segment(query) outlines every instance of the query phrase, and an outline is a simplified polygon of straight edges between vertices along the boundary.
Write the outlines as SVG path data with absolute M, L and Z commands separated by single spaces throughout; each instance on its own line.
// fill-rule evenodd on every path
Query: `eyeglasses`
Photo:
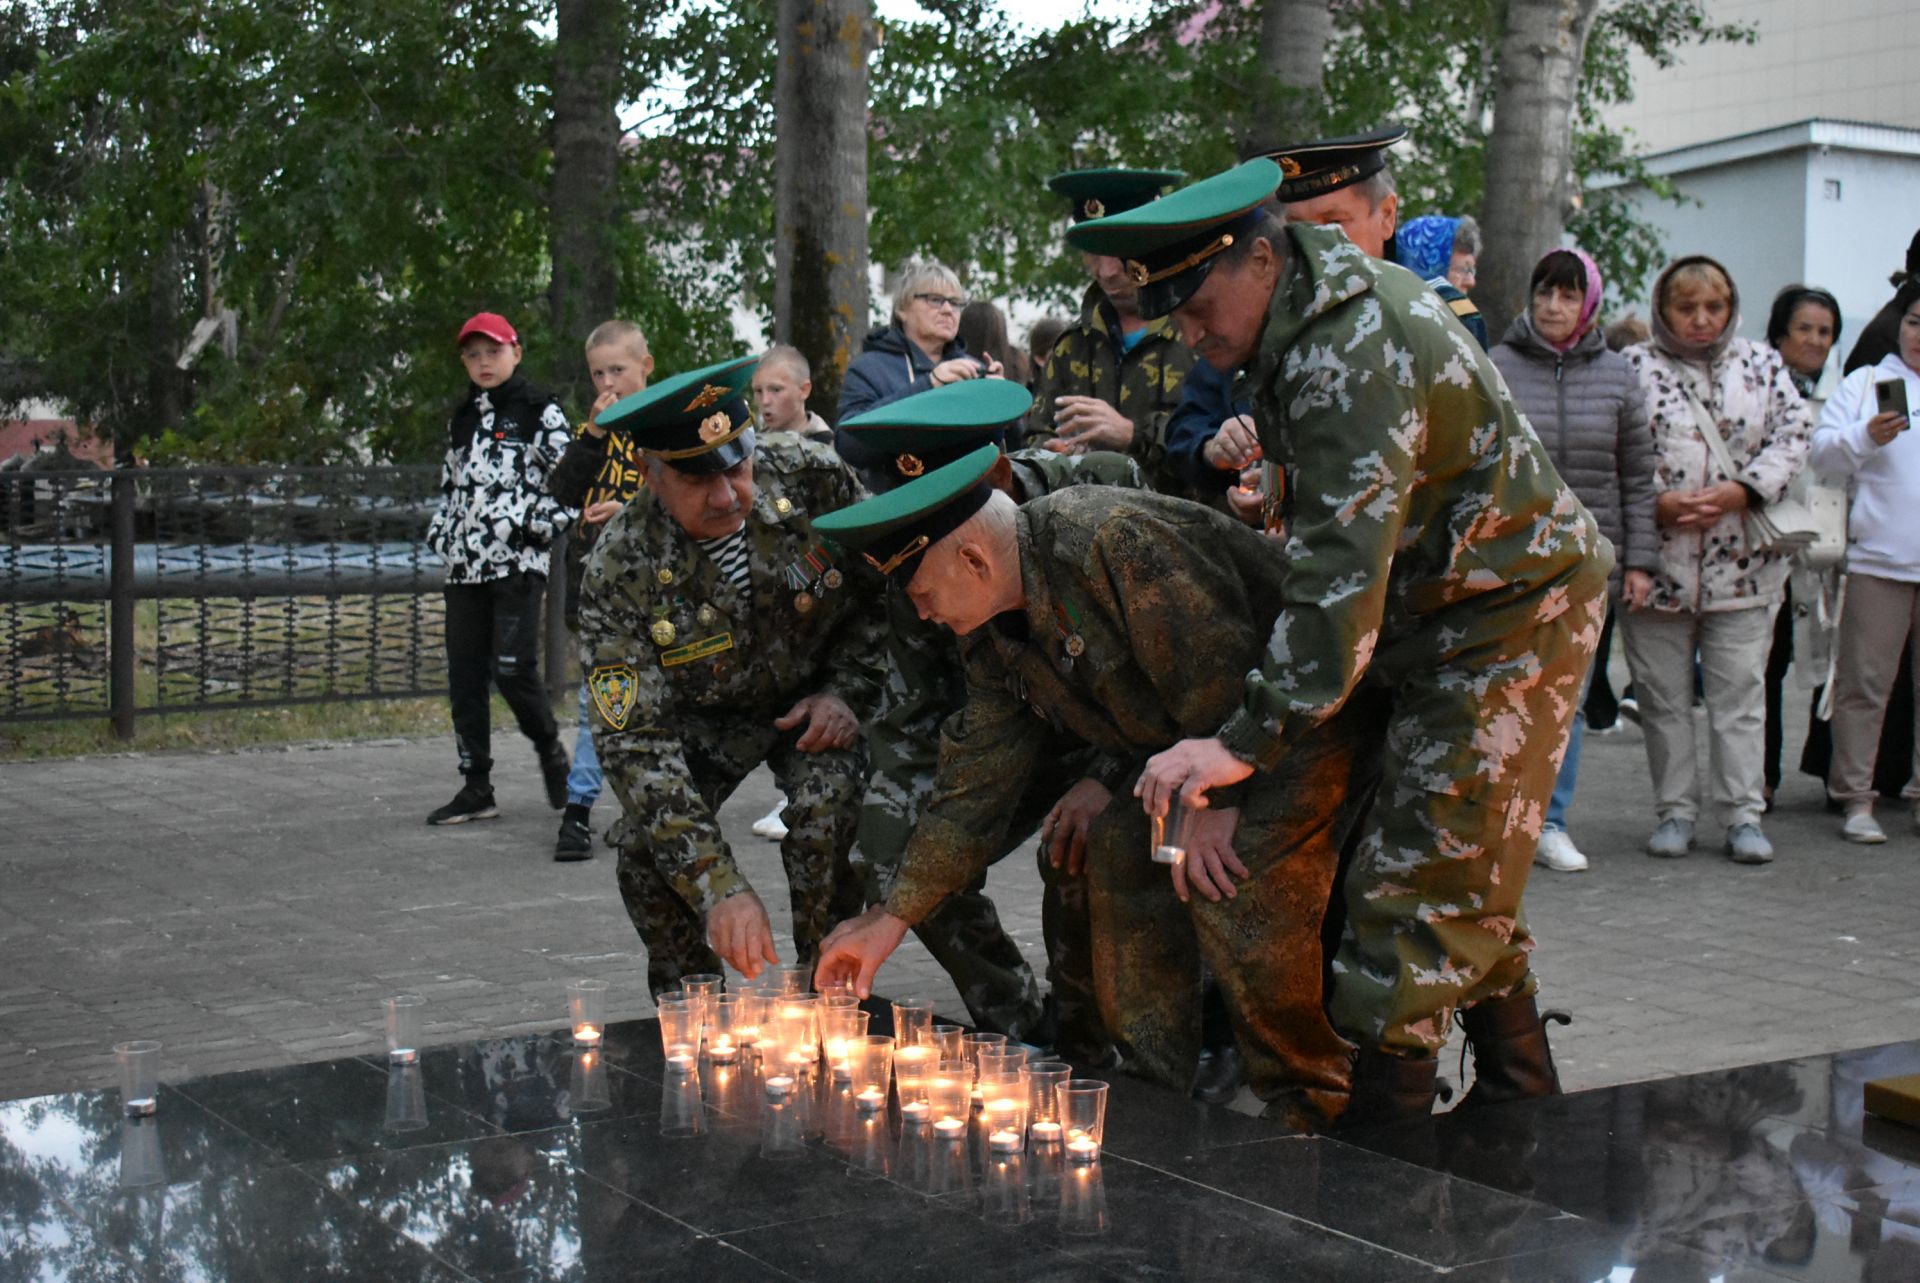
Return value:
M 916 300 L 922 302 L 937 310 L 942 309 L 963 310 L 970 301 L 964 296 L 951 296 L 929 293 L 919 293 L 912 296 Z

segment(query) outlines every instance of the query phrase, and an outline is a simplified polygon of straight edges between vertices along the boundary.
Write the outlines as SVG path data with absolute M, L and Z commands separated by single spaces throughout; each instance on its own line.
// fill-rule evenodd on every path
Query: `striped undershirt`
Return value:
M 744 590 L 749 587 L 749 551 L 746 538 L 746 528 L 744 524 L 730 535 L 714 539 L 697 540 L 725 579 L 737 588 Z

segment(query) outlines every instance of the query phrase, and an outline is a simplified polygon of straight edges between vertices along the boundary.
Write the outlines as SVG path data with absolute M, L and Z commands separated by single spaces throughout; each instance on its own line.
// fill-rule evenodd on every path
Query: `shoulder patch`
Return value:
M 1464 317 L 1478 314 L 1479 310 L 1471 299 L 1464 296 L 1447 302 L 1454 315 Z
M 595 667 L 589 676 L 588 683 L 595 705 L 607 725 L 613 730 L 623 730 L 637 700 L 637 674 L 630 664 L 624 663 Z

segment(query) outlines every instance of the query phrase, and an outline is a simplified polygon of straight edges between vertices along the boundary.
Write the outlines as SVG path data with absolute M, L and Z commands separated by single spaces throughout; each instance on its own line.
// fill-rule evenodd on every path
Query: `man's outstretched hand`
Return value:
M 706 925 L 710 945 L 723 960 L 748 979 L 754 979 L 759 973 L 763 964 L 778 964 L 769 918 L 758 896 L 749 890 L 725 898 L 709 912 Z
M 870 998 L 874 979 L 879 968 L 900 944 L 909 927 L 905 921 L 877 906 L 856 917 L 842 922 L 831 931 L 823 942 L 815 977 L 815 988 L 822 991 L 832 982 L 847 981 L 860 999 Z

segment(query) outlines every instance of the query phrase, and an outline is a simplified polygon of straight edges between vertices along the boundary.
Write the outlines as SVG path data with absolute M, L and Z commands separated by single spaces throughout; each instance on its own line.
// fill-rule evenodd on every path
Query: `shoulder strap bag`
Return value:
M 1753 551 L 1791 555 L 1798 554 L 1819 542 L 1820 532 L 1811 509 L 1805 504 L 1784 495 L 1779 499 L 1759 507 L 1749 506 L 1743 514 L 1747 543 Z M 1719 467 L 1729 480 L 1737 480 L 1740 473 L 1720 432 L 1716 418 L 1688 382 L 1686 393 L 1699 430 Z

